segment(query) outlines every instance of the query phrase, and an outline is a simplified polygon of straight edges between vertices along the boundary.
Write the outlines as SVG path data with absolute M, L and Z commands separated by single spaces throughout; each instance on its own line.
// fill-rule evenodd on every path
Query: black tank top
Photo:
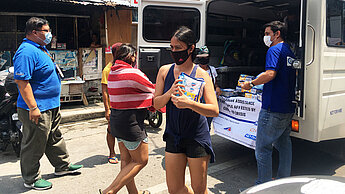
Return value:
M 196 141 L 204 147 L 211 156 L 211 163 L 214 162 L 214 153 L 212 147 L 211 141 L 208 124 L 205 116 L 200 115 L 200 114 L 195 112 L 190 109 L 179 109 L 169 100 L 166 106 L 166 127 L 163 139 L 165 142 L 168 137 L 174 139 L 175 147 L 180 143 L 181 139 L 191 139 Z M 164 88 L 164 93 L 168 91 L 174 83 L 175 79 L 174 74 L 174 70 L 175 64 L 173 64 L 170 69 L 165 79 Z M 195 77 L 198 66 L 194 64 L 194 67 L 190 76 Z

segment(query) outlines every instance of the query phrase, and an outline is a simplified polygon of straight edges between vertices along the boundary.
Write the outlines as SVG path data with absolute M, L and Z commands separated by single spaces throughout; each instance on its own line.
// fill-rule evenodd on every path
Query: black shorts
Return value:
M 166 146 L 165 151 L 171 153 L 181 153 L 185 154 L 188 158 L 199 158 L 204 157 L 210 155 L 205 148 L 196 141 L 195 140 L 187 139 L 182 139 L 178 145 L 176 147 L 172 138 L 167 138 L 166 141 Z
M 127 141 L 140 141 L 146 138 L 147 136 L 146 131 L 144 125 L 144 120 L 147 113 L 147 109 L 129 109 L 123 110 L 111 109 L 110 122 L 110 132 L 113 137 L 115 137 L 123 139 Z

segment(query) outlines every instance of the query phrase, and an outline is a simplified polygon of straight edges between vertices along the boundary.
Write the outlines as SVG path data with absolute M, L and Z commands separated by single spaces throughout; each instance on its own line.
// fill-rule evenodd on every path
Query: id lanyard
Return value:
M 55 63 L 53 58 L 44 48 L 40 47 L 39 47 L 42 51 L 50 57 L 52 61 L 55 65 L 57 71 L 61 78 L 62 80 L 64 77 L 63 73 L 57 64 Z

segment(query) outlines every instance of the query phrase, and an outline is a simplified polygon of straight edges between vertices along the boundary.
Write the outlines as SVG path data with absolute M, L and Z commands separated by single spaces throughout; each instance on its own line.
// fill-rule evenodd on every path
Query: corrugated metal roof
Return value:
M 118 5 L 127 6 L 131 6 L 130 0 L 53 0 L 55 1 L 71 3 L 84 5 L 88 5 L 105 6 L 109 6 L 114 7 Z

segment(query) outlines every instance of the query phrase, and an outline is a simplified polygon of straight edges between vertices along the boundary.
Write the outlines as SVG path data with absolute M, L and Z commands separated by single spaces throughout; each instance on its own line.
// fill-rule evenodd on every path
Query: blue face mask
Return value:
M 49 32 L 45 34 L 45 40 L 42 41 L 46 44 L 49 44 L 51 42 L 52 38 L 52 34 L 53 33 Z
M 45 35 L 45 39 L 43 40 L 39 37 L 37 35 L 37 39 L 38 38 L 46 44 L 46 45 L 50 43 L 52 39 L 52 33 L 51 32 L 47 32 Z

